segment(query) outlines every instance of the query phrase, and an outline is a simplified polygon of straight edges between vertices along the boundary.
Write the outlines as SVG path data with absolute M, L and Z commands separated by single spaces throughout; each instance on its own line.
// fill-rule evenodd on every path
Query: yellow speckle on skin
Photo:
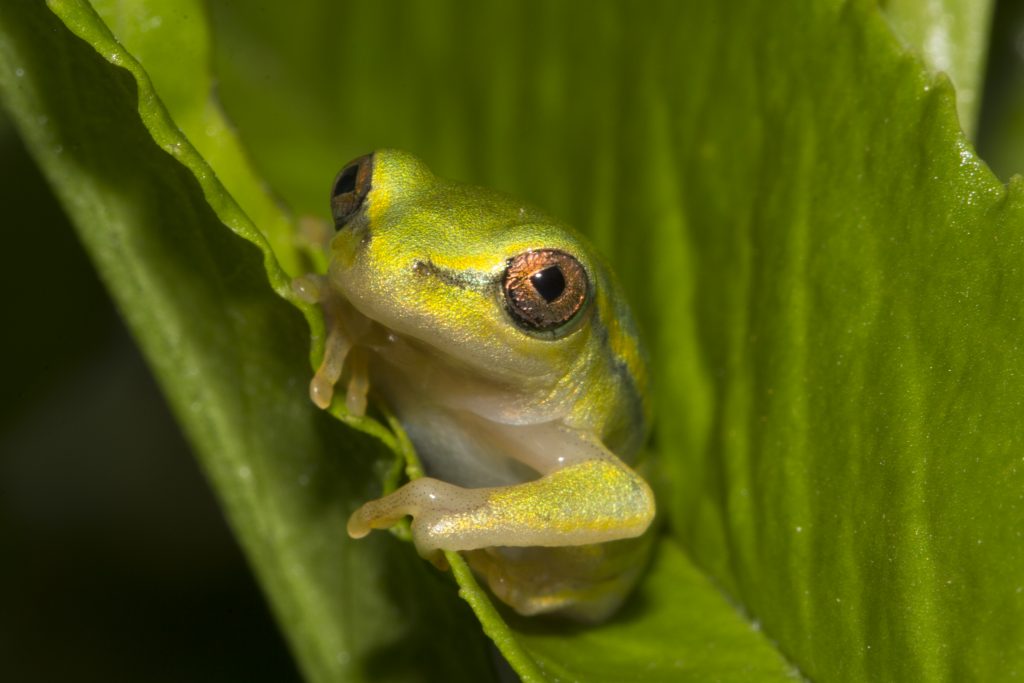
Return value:
M 615 537 L 617 531 L 629 534 L 639 527 L 646 528 L 653 514 L 653 498 L 647 496 L 647 484 L 630 471 L 606 461 L 592 460 L 556 471 L 541 479 L 512 487 L 497 489 L 488 498 L 488 508 L 473 515 L 473 523 L 485 527 L 496 522 L 488 518 L 490 509 L 499 509 L 504 511 L 500 518 L 519 526 L 550 529 L 553 541 L 567 534 L 591 531 L 608 539 Z M 650 505 L 637 504 L 644 497 L 649 497 Z
M 367 205 L 366 209 L 371 225 L 381 221 L 385 212 L 391 201 L 391 192 L 389 187 L 385 186 L 372 188 L 370 193 L 365 200 Z

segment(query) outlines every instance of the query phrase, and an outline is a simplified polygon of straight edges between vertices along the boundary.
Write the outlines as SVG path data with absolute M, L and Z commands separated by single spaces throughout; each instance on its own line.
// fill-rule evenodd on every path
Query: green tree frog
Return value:
M 608 617 L 624 599 L 643 567 L 656 505 L 649 485 L 631 467 L 645 439 L 649 418 L 644 357 L 625 298 L 612 274 L 577 233 L 536 210 L 497 192 L 439 179 L 417 158 L 399 151 L 383 150 L 356 159 L 342 169 L 332 187 L 331 207 L 335 226 L 327 277 L 301 279 L 299 293 L 322 304 L 327 324 L 326 355 L 309 388 L 314 402 L 325 409 L 331 402 L 335 385 L 344 379 L 349 412 L 363 414 L 370 385 L 399 419 L 420 456 L 427 474 L 354 511 L 347 525 L 354 539 L 412 516 L 412 537 L 421 556 L 437 558 L 442 550 L 459 551 L 498 598 L 522 614 L 556 613 L 591 622 Z

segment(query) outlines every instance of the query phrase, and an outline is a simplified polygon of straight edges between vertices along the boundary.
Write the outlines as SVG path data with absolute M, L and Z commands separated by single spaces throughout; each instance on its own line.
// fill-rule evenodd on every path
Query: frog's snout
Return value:
M 375 154 L 371 153 L 357 158 L 345 165 L 336 177 L 332 186 L 331 199 L 331 208 L 336 230 L 341 230 L 358 214 L 372 186 L 373 167 Z

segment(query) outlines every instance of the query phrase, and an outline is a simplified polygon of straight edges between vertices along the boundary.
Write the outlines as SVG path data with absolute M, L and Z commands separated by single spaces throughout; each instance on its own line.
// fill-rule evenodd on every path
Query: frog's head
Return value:
M 415 338 L 485 375 L 498 378 L 547 376 L 556 368 L 571 366 L 591 337 L 590 323 L 609 278 L 578 235 L 537 211 L 497 192 L 447 181 L 434 176 L 421 161 L 403 152 L 382 150 L 350 162 L 338 175 L 332 189 L 332 210 L 337 232 L 333 242 L 329 279 L 362 314 L 400 334 Z

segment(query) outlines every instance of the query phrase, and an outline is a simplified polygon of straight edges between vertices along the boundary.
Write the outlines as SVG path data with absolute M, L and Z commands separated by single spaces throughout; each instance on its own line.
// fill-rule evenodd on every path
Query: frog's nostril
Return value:
M 340 230 L 358 213 L 372 185 L 373 153 L 358 158 L 350 162 L 340 171 L 335 180 L 332 188 L 331 201 L 332 212 L 336 229 Z

